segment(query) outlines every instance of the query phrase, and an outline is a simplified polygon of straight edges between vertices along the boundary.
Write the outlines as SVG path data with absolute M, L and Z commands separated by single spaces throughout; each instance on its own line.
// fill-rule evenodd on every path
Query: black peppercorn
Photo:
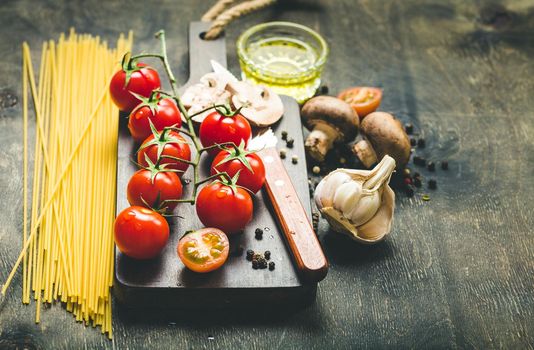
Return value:
M 287 141 L 288 132 L 284 130 L 284 131 L 281 132 L 281 139 L 285 141 L 286 139 Z
M 247 250 L 246 254 L 246 258 L 248 261 L 252 261 L 253 260 L 254 252 L 255 251 L 248 249 L 250 250 Z
M 431 161 L 430 160 L 427 164 L 427 169 L 432 172 L 435 171 L 435 163 Z
M 275 262 L 271 262 L 273 261 L 269 262 L 269 270 L 272 271 L 275 269 Z
M 289 148 L 292 148 L 294 144 L 294 139 L 292 138 L 288 138 L 286 142 L 286 146 Z
M 260 269 L 264 269 L 267 268 L 268 265 L 266 260 L 263 258 L 262 258 L 258 261 Z
M 405 123 L 405 129 L 407 134 L 410 135 L 413 133 L 413 125 L 411 123 L 407 123 L 406 125 Z
M 252 268 L 254 269 L 258 269 L 259 267 L 259 262 L 257 261 L 253 261 L 252 264 Z
M 418 188 L 420 188 L 422 186 L 422 182 L 420 177 L 414 177 L 413 180 L 413 185 Z
M 420 166 L 425 166 L 426 164 L 426 159 L 422 157 L 418 156 L 414 156 L 413 159 L 414 164 Z
M 443 160 L 442 162 L 441 160 L 441 166 L 442 170 L 448 170 L 448 162 L 447 160 Z
M 263 237 L 263 230 L 261 228 L 257 228 L 255 231 L 255 237 L 257 240 L 261 240 Z
M 266 260 L 270 260 L 271 254 L 271 252 L 269 251 L 265 251 L 264 254 L 264 256 Z
M 408 197 L 413 197 L 415 192 L 414 188 L 412 187 L 414 186 L 408 185 L 407 185 L 405 189 L 405 192 Z
M 430 179 L 428 182 L 428 187 L 431 189 L 436 189 L 437 187 L 437 181 L 434 179 Z
M 426 145 L 425 139 L 423 138 L 419 138 L 417 142 L 417 146 L 420 148 L 424 148 Z
M 410 138 L 410 144 L 411 146 L 415 146 L 417 144 L 417 140 L 414 138 Z

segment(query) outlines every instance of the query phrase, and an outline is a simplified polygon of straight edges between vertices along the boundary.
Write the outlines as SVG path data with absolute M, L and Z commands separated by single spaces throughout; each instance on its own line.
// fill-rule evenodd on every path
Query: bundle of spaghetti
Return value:
M 19 266 L 22 262 L 22 302 L 29 304 L 32 293 L 36 304 L 36 323 L 40 322 L 42 303 L 61 302 L 67 310 L 73 313 L 77 321 L 101 327 L 102 332 L 112 337 L 110 288 L 113 281 L 113 226 L 115 211 L 117 145 L 119 112 L 111 100 L 108 86 L 113 73 L 118 70 L 121 57 L 131 49 L 132 33 L 126 38 L 121 34 L 114 50 L 98 37 L 78 34 L 72 29 L 68 35 L 61 35 L 58 41 L 45 42 L 42 49 L 38 84 L 35 80 L 29 46 L 23 43 L 23 140 L 24 144 L 23 183 L 23 248 L 2 290 L 4 294 Z M 30 189 L 28 185 L 28 99 L 31 95 L 35 113 L 35 143 L 33 153 L 33 176 Z M 31 201 L 27 198 L 31 190 Z

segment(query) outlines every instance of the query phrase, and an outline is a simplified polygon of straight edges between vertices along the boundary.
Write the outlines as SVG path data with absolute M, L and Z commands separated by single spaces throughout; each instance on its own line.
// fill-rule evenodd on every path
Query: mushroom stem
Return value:
M 328 152 L 332 147 L 333 143 L 338 139 L 340 135 L 338 130 L 328 124 L 323 122 L 324 123 L 317 123 L 312 131 L 307 138 L 305 144 L 306 149 L 311 157 L 315 159 L 320 162 L 322 162 Z
M 356 155 L 366 168 L 369 168 L 378 161 L 377 156 L 371 144 L 366 140 L 362 140 L 353 145 L 352 151 Z

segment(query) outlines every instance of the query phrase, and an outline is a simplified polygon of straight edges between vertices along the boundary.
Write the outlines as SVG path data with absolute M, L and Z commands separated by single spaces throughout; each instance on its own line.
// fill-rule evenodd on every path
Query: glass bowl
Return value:
M 301 104 L 314 95 L 320 84 L 320 79 L 323 67 L 327 59 L 328 49 L 326 42 L 318 33 L 307 27 L 299 24 L 288 22 L 269 22 L 252 27 L 241 34 L 237 41 L 237 52 L 242 72 L 242 78 L 253 83 L 269 86 L 277 93 L 294 97 Z

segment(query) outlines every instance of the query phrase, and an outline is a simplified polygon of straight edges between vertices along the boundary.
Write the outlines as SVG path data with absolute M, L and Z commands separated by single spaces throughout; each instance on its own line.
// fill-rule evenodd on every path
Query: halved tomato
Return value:
M 186 267 L 195 272 L 202 273 L 210 272 L 219 268 L 226 262 L 229 252 L 229 242 L 225 233 L 219 229 L 213 228 L 204 228 L 188 234 L 181 238 L 178 244 L 177 251 L 179 257 Z
M 372 87 L 353 87 L 345 90 L 341 92 L 338 96 L 338 98 L 348 103 L 356 112 L 361 120 L 367 115 L 376 110 L 379 106 L 381 102 L 382 96 L 382 90 L 378 88 Z

